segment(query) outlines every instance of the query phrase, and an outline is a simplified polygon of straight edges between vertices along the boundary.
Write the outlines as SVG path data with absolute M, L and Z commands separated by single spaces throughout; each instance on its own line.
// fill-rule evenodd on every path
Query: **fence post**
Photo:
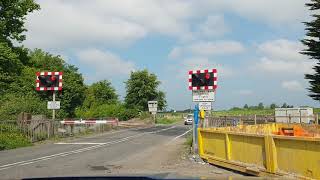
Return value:
M 289 123 L 291 123 L 291 114 L 289 114 Z
M 227 123 L 227 116 L 225 116 L 225 120 L 223 124 L 224 124 L 225 127 Z
M 317 125 L 319 124 L 318 119 L 318 112 L 315 117 L 316 117 L 315 122 Z
M 254 123 L 256 126 L 257 122 L 257 117 L 255 113 L 254 118 Z
M 265 116 L 265 124 L 269 123 L 268 122 L 267 116 Z

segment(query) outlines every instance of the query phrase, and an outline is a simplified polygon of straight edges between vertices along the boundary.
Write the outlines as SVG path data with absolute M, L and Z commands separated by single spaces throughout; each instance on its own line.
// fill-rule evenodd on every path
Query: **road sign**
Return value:
M 37 72 L 36 75 L 36 90 L 39 91 L 61 91 L 62 89 L 62 78 L 63 72 Z
M 215 94 L 214 90 L 195 90 L 197 91 L 193 91 L 192 96 L 193 98 L 193 102 L 211 102 L 215 101 Z
M 157 112 L 158 102 L 156 101 L 148 101 L 148 104 L 149 112 Z
M 47 108 L 48 109 L 60 109 L 60 101 L 48 101 Z
M 189 90 L 212 90 L 217 88 L 217 69 L 207 69 L 205 70 L 199 70 L 189 71 Z
M 199 102 L 199 109 L 202 110 L 210 111 L 212 108 L 212 103 L 210 102 Z

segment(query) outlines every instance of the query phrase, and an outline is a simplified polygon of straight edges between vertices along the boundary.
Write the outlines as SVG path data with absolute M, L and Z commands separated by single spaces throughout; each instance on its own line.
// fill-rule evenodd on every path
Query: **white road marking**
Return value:
M 0 171 L 3 170 L 11 168 L 17 166 L 21 166 L 35 163 L 41 161 L 49 160 L 57 157 L 61 157 L 88 151 L 91 150 L 93 150 L 102 147 L 114 144 L 116 144 L 127 141 L 133 138 L 142 136 L 146 134 L 152 134 L 168 130 L 176 127 L 174 126 L 167 128 L 151 132 L 146 132 L 130 136 L 123 138 L 119 140 L 112 141 L 103 143 L 104 144 L 100 144 L 76 150 L 59 153 L 41 157 L 29 160 L 22 161 L 9 164 L 3 165 L 0 166 Z
M 177 136 L 170 140 L 167 144 L 167 145 L 171 143 L 177 139 L 183 136 L 193 130 L 191 129 L 189 129 L 189 130 L 180 135 Z
M 63 142 L 58 142 L 60 143 L 55 143 L 53 144 L 62 145 L 102 145 L 107 143 L 97 143 L 83 142 L 77 142 L 73 143 L 69 142 L 71 143 Z

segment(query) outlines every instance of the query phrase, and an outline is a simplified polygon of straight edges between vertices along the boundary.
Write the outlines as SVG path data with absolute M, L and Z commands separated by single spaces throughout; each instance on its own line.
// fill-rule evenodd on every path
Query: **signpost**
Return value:
M 192 98 L 193 102 L 198 102 L 198 105 L 195 106 L 194 114 L 193 133 L 193 144 L 194 152 L 196 153 L 198 152 L 197 133 L 199 113 L 201 111 L 203 116 L 199 117 L 204 121 L 205 112 L 203 111 L 208 111 L 212 110 L 212 104 L 215 100 L 215 90 L 217 87 L 217 70 L 215 69 L 208 69 L 204 70 L 199 70 L 189 71 L 189 90 L 192 90 Z
M 60 109 L 60 101 L 56 101 L 56 91 L 62 91 L 62 77 L 63 73 L 61 72 L 37 72 L 36 75 L 36 90 L 39 91 L 52 91 L 53 94 L 52 101 L 49 101 L 47 107 L 48 109 L 52 109 L 52 118 L 54 121 L 55 117 L 55 111 L 56 109 Z
M 156 122 L 156 115 L 158 106 L 158 102 L 156 101 L 148 101 L 148 105 L 149 113 L 150 111 L 153 116 L 154 120 L 155 124 Z

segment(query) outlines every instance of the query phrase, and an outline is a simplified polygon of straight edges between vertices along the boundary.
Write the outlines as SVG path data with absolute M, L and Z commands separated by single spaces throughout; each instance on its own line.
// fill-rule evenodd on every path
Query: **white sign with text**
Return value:
M 192 92 L 193 102 L 211 102 L 215 101 L 215 94 L 214 90 L 196 90 Z

